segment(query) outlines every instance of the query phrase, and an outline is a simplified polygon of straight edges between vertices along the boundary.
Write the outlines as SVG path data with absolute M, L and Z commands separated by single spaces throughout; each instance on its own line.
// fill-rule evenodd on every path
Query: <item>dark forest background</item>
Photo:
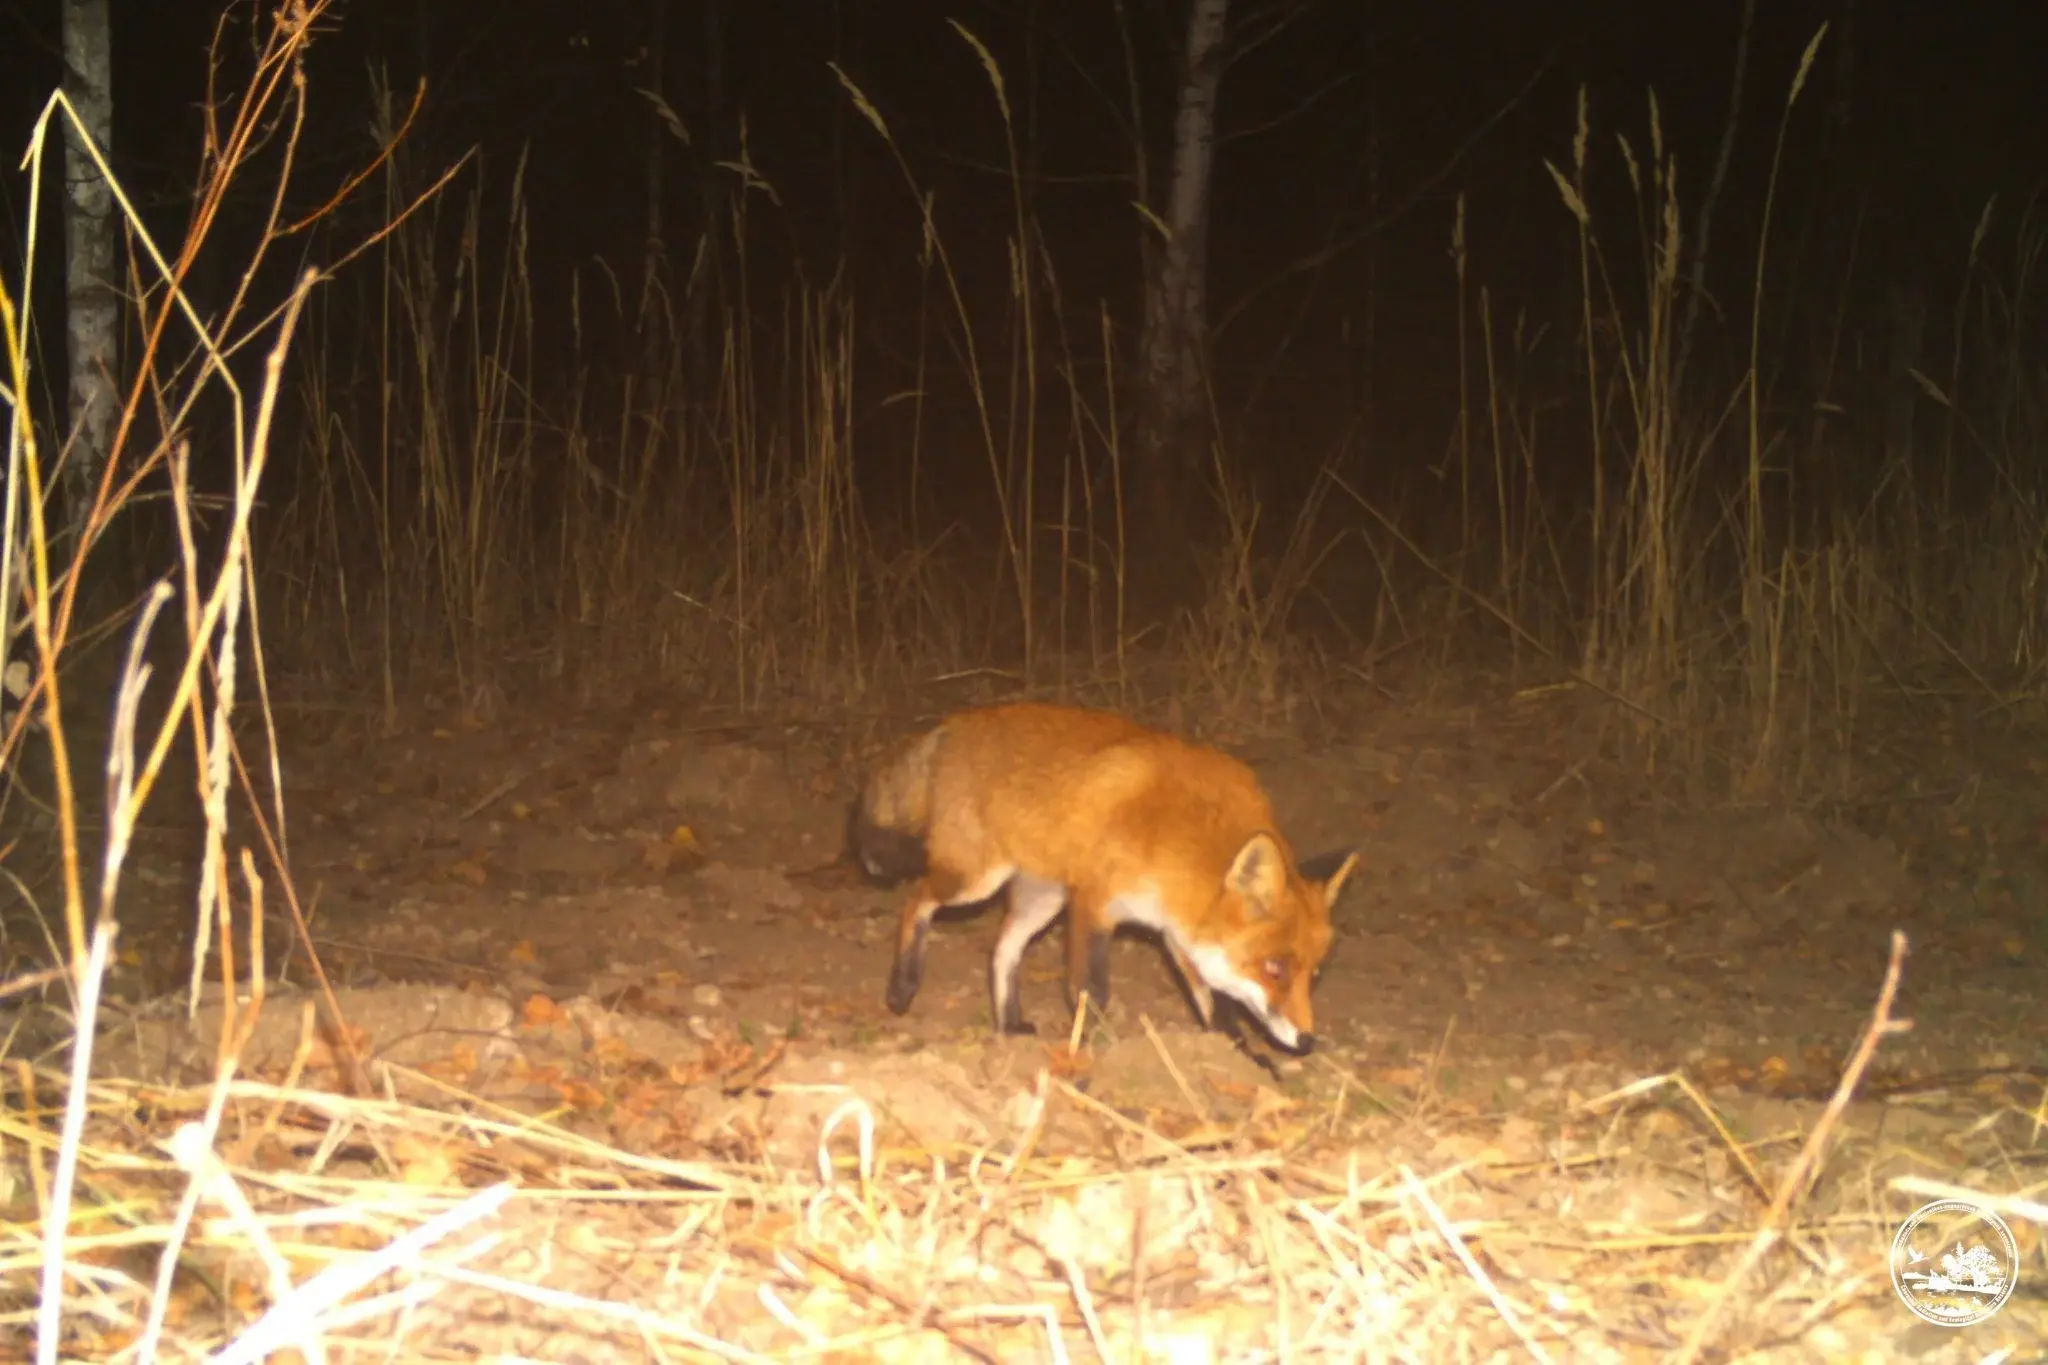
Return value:
M 1199 441 L 1152 453 L 1136 381 L 1148 238 L 1171 171 L 1185 5 L 1167 0 L 466 0 L 344 0 L 324 10 L 303 61 L 303 105 L 281 95 L 205 232 L 184 286 L 199 314 L 258 325 L 305 268 L 327 269 L 294 340 L 256 535 L 265 647 L 279 678 L 304 695 L 471 708 L 660 696 L 758 710 L 881 705 L 958 676 L 1249 724 L 1300 714 L 1303 699 L 1414 693 L 1478 669 L 1513 686 L 1572 680 L 1611 710 L 1620 751 L 1727 791 L 1838 788 L 1880 723 L 1946 706 L 2024 720 L 2040 687 L 2048 581 L 2040 189 L 2048 161 L 2039 5 L 1852 0 L 1403 5 L 1335 0 L 1232 0 L 1208 238 L 1207 424 Z M 134 0 L 115 4 L 115 166 L 148 231 L 170 250 L 193 234 L 209 121 L 239 101 L 271 21 L 268 7 Z M 60 75 L 55 3 L 11 4 L 3 100 L 17 149 Z M 135 450 L 189 438 L 201 487 L 225 485 L 227 413 L 216 394 L 167 430 L 142 423 Z M 62 424 L 61 270 L 37 275 L 38 422 Z M 168 522 L 145 500 L 123 521 L 113 603 L 169 562 Z M 1163 459 L 1198 497 L 1181 533 L 1147 514 Z M 29 182 L 7 172 L 5 259 L 22 261 Z M 232 364 L 253 390 L 268 348 L 261 326 Z M 299 232 L 262 242 L 277 187 Z M 136 297 L 163 288 L 137 254 Z M 42 251 L 61 238 L 47 188 Z

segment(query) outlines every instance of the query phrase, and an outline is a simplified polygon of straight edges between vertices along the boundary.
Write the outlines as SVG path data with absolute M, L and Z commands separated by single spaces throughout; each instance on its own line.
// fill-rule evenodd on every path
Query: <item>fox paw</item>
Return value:
M 907 970 L 899 968 L 891 974 L 886 995 L 886 1003 L 891 1012 L 899 1016 L 907 1012 L 919 991 L 921 984 L 921 973 L 914 969 Z

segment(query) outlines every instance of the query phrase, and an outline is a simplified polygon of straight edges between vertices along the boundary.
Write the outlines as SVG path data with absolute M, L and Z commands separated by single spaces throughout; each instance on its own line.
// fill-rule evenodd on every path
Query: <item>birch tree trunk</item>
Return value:
M 722 297 L 722 274 L 729 203 L 726 186 L 731 175 L 719 165 L 731 158 L 732 150 L 726 128 L 726 43 L 721 0 L 702 0 L 701 9 L 698 145 L 696 167 L 700 220 L 693 264 L 684 289 L 684 323 L 692 401 L 711 409 L 718 383 L 718 340 L 713 336 L 717 305 Z
M 642 290 L 635 323 L 641 333 L 642 361 L 650 380 L 658 379 L 659 362 L 671 338 L 650 333 L 649 327 L 656 300 L 656 287 L 665 270 L 666 250 L 664 239 L 664 173 L 667 144 L 674 135 L 669 125 L 658 116 L 647 119 L 648 146 L 645 173 L 645 188 L 647 215 L 642 268 Z M 665 85 L 667 0 L 652 0 L 647 39 L 647 87 L 665 107 L 669 98 Z
M 118 402 L 115 381 L 118 339 L 118 300 L 114 285 L 116 264 L 116 228 L 111 191 L 70 120 L 65 120 L 65 206 L 69 452 L 65 466 L 69 524 L 81 528 L 108 457 Z M 62 33 L 66 92 L 86 132 L 105 155 L 111 147 L 112 103 L 109 0 L 63 0 Z
M 1132 572 L 1144 595 L 1160 607 L 1183 606 L 1199 584 L 1193 573 L 1202 531 L 1210 526 L 1204 494 L 1209 442 L 1207 389 L 1207 247 L 1218 98 L 1229 0 L 1190 0 L 1166 203 L 1161 218 L 1165 236 L 1149 250 L 1140 363 L 1142 391 L 1133 521 L 1140 534 L 1133 546 Z

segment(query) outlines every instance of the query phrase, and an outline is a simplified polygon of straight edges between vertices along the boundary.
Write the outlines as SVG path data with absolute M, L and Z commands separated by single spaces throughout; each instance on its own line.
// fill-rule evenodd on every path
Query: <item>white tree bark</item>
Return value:
M 1229 0 L 1191 0 L 1164 220 L 1166 238 L 1154 254 L 1154 268 L 1148 279 L 1142 361 L 1152 416 L 1151 442 L 1164 447 L 1155 456 L 1170 461 L 1186 459 L 1186 440 L 1203 404 L 1207 322 L 1206 257 L 1217 109 Z
M 71 525 L 80 526 L 107 458 L 118 404 L 116 381 L 119 313 L 116 288 L 116 225 L 111 190 L 68 119 L 65 128 L 67 319 L 69 450 L 66 465 Z M 62 36 L 66 92 L 87 134 L 105 156 L 111 146 L 112 100 L 109 0 L 62 0 Z

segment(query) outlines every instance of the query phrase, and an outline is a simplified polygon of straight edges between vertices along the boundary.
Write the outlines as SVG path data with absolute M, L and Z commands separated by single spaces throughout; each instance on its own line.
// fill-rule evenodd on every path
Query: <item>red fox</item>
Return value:
M 1008 910 L 991 961 L 993 1017 L 999 1033 L 1031 1033 L 1017 997 L 1020 964 L 1027 945 L 1065 909 L 1069 910 L 1068 981 L 1074 1004 L 1084 988 L 1099 1008 L 1108 1002 L 1108 941 L 1122 923 L 1158 931 L 1206 1027 L 1213 1025 L 1215 991 L 1241 1003 L 1282 1047 L 1299 1055 L 1313 1047 L 1312 981 L 1332 942 L 1329 909 L 1358 861 L 1355 852 L 1315 859 L 1306 873 L 1279 832 L 1270 801 L 1250 768 L 1234 758 L 1107 712 L 1026 702 L 958 712 L 902 747 L 871 775 L 849 816 L 849 849 L 872 877 L 885 882 L 922 878 L 902 912 L 886 1004 L 901 1016 L 921 987 L 927 932 L 939 908 L 980 903 L 1008 887 Z

